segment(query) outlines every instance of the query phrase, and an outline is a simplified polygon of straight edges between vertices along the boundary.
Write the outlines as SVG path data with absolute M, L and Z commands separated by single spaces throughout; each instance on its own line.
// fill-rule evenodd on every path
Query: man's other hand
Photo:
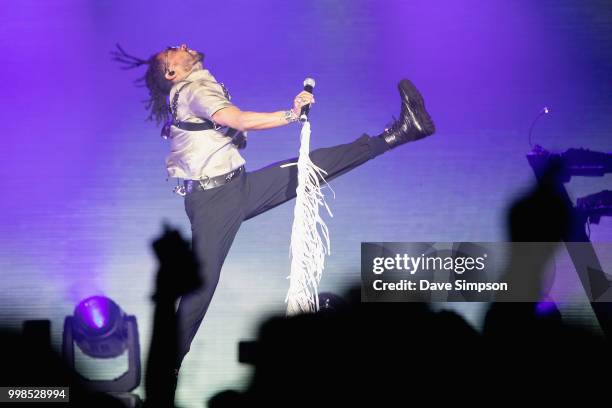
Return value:
M 314 95 L 306 91 L 302 91 L 295 97 L 293 105 L 293 111 L 295 115 L 299 117 L 301 112 L 301 108 L 306 105 L 315 103 Z

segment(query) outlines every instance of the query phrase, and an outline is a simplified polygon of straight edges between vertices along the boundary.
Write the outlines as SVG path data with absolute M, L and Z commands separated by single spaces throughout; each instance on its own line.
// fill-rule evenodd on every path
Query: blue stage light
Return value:
M 140 352 L 138 332 L 136 318 L 125 314 L 113 300 L 103 296 L 93 296 L 83 300 L 75 307 L 73 316 L 67 316 L 64 323 L 63 344 L 63 356 L 66 362 L 70 367 L 75 368 L 75 343 L 84 354 L 97 359 L 108 359 L 121 356 L 127 349 L 128 357 L 128 370 L 118 377 L 105 380 L 92 380 L 79 374 L 92 390 L 107 392 L 129 392 L 138 386 L 140 382 Z
M 111 358 L 121 355 L 127 347 L 127 332 L 126 328 L 125 315 L 118 305 L 110 299 L 102 296 L 93 296 L 82 301 L 75 307 L 73 321 L 74 339 L 84 353 L 92 357 L 101 358 Z

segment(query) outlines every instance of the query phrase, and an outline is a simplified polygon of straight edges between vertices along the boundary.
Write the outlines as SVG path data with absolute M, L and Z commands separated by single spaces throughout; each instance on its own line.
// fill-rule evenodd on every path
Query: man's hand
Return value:
M 301 108 L 306 105 L 315 103 L 314 95 L 306 91 L 302 91 L 296 96 L 294 100 L 293 109 L 294 114 L 299 117 L 301 112 Z
M 219 125 L 231 127 L 240 131 L 259 130 L 274 128 L 286 125 L 291 122 L 286 119 L 286 111 L 280 111 L 267 113 L 259 112 L 241 111 L 237 106 L 230 106 L 219 110 L 212 115 L 212 120 Z M 293 106 L 291 110 L 297 119 L 300 115 L 302 106 L 315 102 L 313 94 L 303 91 L 295 97 Z

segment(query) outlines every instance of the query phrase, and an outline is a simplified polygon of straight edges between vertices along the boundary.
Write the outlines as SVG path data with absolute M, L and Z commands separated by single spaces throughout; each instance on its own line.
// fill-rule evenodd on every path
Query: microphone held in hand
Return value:
M 300 122 L 307 122 L 311 104 L 307 104 L 307 105 L 302 106 L 300 116 L 299 118 Z M 304 90 L 312 94 L 315 86 L 315 80 L 311 78 L 306 78 L 304 81 L 303 86 L 304 84 Z

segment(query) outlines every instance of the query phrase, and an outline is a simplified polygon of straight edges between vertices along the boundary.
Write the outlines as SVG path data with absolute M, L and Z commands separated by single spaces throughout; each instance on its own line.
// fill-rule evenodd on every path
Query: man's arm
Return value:
M 212 115 L 212 120 L 216 123 L 222 126 L 226 126 L 243 131 L 268 129 L 282 126 L 291 122 L 287 118 L 286 111 L 268 112 L 260 112 L 242 111 L 238 108 L 234 106 L 230 106 L 219 110 Z M 292 111 L 295 116 L 300 116 L 301 107 L 310 103 L 314 103 L 314 99 L 313 95 L 303 90 L 294 100 L 294 105 Z

